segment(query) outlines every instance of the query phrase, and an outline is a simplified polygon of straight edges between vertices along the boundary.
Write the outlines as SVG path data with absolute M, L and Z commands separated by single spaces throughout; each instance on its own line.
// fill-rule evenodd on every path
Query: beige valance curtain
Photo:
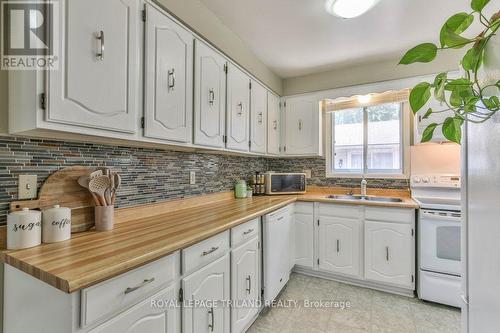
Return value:
M 346 98 L 338 98 L 333 100 L 329 99 L 324 101 L 324 110 L 327 112 L 331 112 L 339 110 L 343 110 L 347 109 L 364 107 L 383 104 L 390 103 L 404 102 L 407 101 L 410 93 L 410 89 L 402 89 L 404 90 L 393 91 L 389 91 L 381 93 L 376 93 L 365 95 L 358 95 Z

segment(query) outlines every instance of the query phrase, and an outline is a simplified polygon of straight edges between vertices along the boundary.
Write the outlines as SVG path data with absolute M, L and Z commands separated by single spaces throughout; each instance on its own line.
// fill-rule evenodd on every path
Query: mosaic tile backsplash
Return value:
M 304 172 L 304 170 L 311 170 L 311 179 L 306 180 L 308 185 L 338 187 L 360 187 L 360 183 L 361 179 L 343 178 L 326 178 L 326 163 L 325 158 L 316 157 L 312 158 L 300 158 L 286 159 L 272 158 L 268 159 L 267 166 L 268 171 L 283 172 Z M 368 187 L 395 189 L 405 189 L 409 188 L 409 181 L 405 179 L 370 179 L 368 181 Z
M 37 174 L 39 187 L 49 175 L 63 167 L 75 165 L 96 166 L 107 166 L 120 173 L 123 179 L 122 186 L 118 192 L 116 206 L 121 207 L 232 190 L 235 181 L 242 178 L 247 179 L 255 172 L 268 170 L 298 172 L 308 169 L 312 169 L 312 179 L 307 180 L 309 185 L 359 187 L 359 180 L 325 178 L 325 160 L 321 158 L 268 159 L 261 157 L 242 157 L 209 153 L 181 152 L 169 150 L 105 145 L 90 143 L 79 143 L 6 136 L 0 137 L 0 225 L 5 224 L 10 202 L 17 199 L 17 179 L 20 174 Z M 369 180 L 369 186 L 392 188 L 408 188 L 406 180 Z M 196 171 L 196 185 L 189 185 L 189 171 Z

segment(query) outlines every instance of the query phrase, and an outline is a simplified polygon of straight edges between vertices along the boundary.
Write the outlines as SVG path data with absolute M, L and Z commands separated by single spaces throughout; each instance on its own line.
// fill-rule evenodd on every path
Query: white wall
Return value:
M 452 50 L 440 55 L 434 62 L 426 64 L 398 65 L 399 59 L 379 62 L 362 64 L 357 66 L 342 67 L 329 71 L 292 78 L 285 79 L 283 84 L 284 96 L 286 96 L 308 92 L 327 90 L 342 87 L 406 78 L 423 75 L 436 73 L 449 70 L 457 70 L 462 56 L 463 52 Z

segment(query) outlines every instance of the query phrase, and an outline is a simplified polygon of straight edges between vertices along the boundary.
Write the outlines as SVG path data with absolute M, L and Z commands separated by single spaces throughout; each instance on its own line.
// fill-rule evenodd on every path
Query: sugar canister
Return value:
M 7 217 L 7 249 L 14 250 L 32 247 L 41 244 L 41 211 L 29 210 L 28 208 L 24 208 L 20 211 L 10 213 Z
M 51 243 L 58 242 L 70 239 L 71 235 L 71 208 L 61 207 L 58 205 L 53 206 L 55 207 L 44 210 L 42 216 L 42 239 L 44 243 Z

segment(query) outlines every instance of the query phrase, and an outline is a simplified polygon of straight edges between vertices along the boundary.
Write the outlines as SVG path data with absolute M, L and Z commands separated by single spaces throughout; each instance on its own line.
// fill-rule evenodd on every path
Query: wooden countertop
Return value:
M 296 201 L 322 201 L 334 203 L 361 204 L 356 202 L 327 199 L 323 193 L 314 192 L 303 195 L 266 196 L 243 199 L 234 199 L 231 193 L 219 194 L 117 210 L 115 217 L 116 222 L 114 230 L 106 232 L 88 231 L 72 235 L 70 240 L 58 243 L 46 244 L 27 249 L 12 251 L 2 251 L 0 255 L 1 261 L 19 269 L 67 293 L 71 293 L 121 274 L 196 243 L 245 222 L 278 209 Z M 412 208 L 418 208 L 417 204 L 408 197 L 401 203 L 385 203 L 363 202 L 364 205 L 370 205 Z

